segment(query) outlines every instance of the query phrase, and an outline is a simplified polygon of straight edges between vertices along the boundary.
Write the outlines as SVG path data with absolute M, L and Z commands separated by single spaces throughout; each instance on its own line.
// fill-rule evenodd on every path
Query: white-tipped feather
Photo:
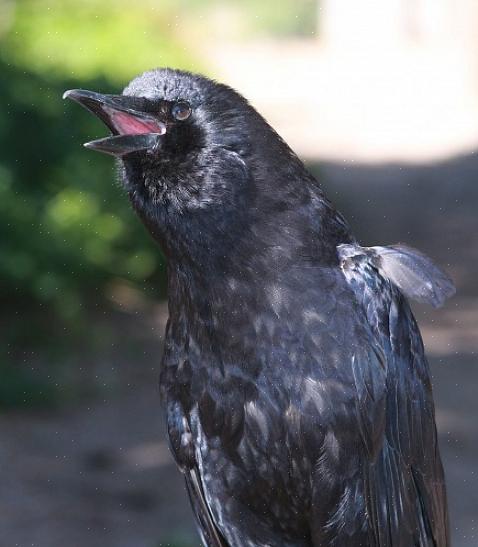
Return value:
M 337 248 L 341 259 L 351 259 L 355 256 L 367 256 L 383 277 L 387 278 L 399 288 L 405 296 L 411 299 L 437 307 L 443 305 L 444 301 L 455 293 L 455 287 L 448 275 L 435 265 L 432 260 L 418 250 L 401 244 L 388 246 L 361 247 L 357 245 L 342 245 Z

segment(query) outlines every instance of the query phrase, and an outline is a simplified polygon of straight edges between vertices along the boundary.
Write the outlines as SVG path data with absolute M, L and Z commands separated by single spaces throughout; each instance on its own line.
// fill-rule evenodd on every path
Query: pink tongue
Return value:
M 158 133 L 163 134 L 165 131 L 165 126 L 159 122 L 139 119 L 134 116 L 124 112 L 116 111 L 110 111 L 111 120 L 119 134 L 129 135 L 151 133 Z

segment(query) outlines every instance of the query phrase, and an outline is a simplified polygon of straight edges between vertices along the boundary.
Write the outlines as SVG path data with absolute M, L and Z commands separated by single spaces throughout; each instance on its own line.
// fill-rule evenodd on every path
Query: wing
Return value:
M 443 471 L 438 449 L 429 371 L 419 331 L 407 302 L 401 291 L 412 297 L 438 305 L 453 292 L 453 286 L 447 277 L 426 257 L 417 251 L 403 247 L 388 247 L 365 248 L 354 245 L 342 245 L 338 249 L 342 269 L 346 278 L 362 308 L 372 332 L 373 341 L 379 348 L 375 361 L 357 353 L 353 366 L 357 397 L 357 410 L 360 431 L 365 444 L 367 456 L 364 468 L 365 497 L 369 524 L 370 545 L 381 547 L 445 547 L 449 545 L 447 506 Z
M 195 468 L 185 471 L 185 476 L 187 489 L 191 503 L 196 519 L 203 544 L 209 547 L 229 547 L 225 539 L 224 539 L 216 526 L 209 508 L 206 501 L 198 470 Z
M 172 452 L 180 469 L 184 473 L 187 490 L 203 545 L 209 547 L 228 547 L 228 544 L 218 529 L 206 500 L 197 464 L 195 460 L 193 443 L 188 421 L 180 403 L 174 402 L 167 405 L 168 419 L 168 436 Z

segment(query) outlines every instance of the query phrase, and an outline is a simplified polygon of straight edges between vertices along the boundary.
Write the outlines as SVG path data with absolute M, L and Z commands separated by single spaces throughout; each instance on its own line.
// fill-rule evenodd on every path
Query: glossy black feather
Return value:
M 446 495 L 437 443 L 429 373 L 418 328 L 401 290 L 438 304 L 452 289 L 424 255 L 400 248 L 365 250 L 357 245 L 345 221 L 325 197 L 319 184 L 288 147 L 247 102 L 230 88 L 184 72 L 158 69 L 136 78 L 124 93 L 160 101 L 187 100 L 193 108 L 190 120 L 168 128 L 161 153 L 133 153 L 121 162 L 121 176 L 135 210 L 168 257 L 169 318 L 160 381 L 166 407 L 171 448 L 186 481 L 203 540 L 210 547 L 278 546 L 303 547 L 448 547 Z M 417 280 L 427 279 L 416 291 L 407 274 L 418 272 Z
M 429 372 L 419 332 L 408 305 L 393 282 L 378 271 L 376 256 L 367 250 L 355 245 L 339 246 L 344 274 L 352 287 L 366 314 L 368 324 L 372 326 L 374 337 L 385 353 L 387 370 L 383 386 L 385 400 L 382 408 L 386 415 L 386 422 L 379 441 L 381 445 L 377 460 L 368 466 L 366 474 L 367 502 L 368 512 L 372 517 L 374 540 L 371 544 L 380 546 L 411 545 L 423 546 L 446 545 L 448 541 L 446 500 L 443 473 L 437 445 Z M 369 420 L 373 405 L 368 404 L 368 411 L 360 414 L 362 421 Z M 412 256 L 417 252 L 412 249 L 407 249 Z

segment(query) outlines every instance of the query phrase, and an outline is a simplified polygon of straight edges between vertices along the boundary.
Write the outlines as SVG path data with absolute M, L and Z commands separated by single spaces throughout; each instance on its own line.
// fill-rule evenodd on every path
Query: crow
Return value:
M 116 156 L 122 183 L 133 207 L 167 258 L 169 316 L 160 371 L 160 387 L 165 407 L 169 442 L 174 458 L 183 474 L 203 543 L 210 547 L 280 546 L 285 547 L 444 547 L 449 545 L 448 521 L 444 476 L 438 446 L 429 369 L 419 331 L 407 298 L 438 306 L 455 291 L 451 280 L 422 253 L 405 245 L 365 247 L 358 243 L 343 216 L 330 204 L 319 183 L 288 146 L 244 98 L 228 86 L 188 72 L 165 68 L 149 71 L 133 79 L 120 96 L 72 89 L 64 94 L 98 116 L 112 132 L 110 136 L 84 144 L 89 148 Z

